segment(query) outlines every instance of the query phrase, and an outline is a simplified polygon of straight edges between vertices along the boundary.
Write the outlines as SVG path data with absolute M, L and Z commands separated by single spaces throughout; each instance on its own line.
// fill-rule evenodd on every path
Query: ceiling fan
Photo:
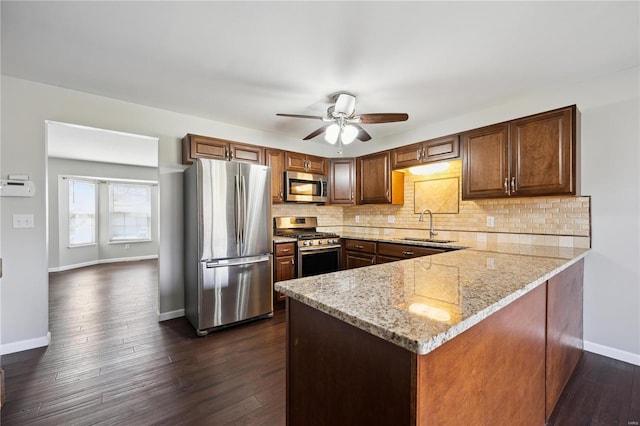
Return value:
M 366 124 L 385 123 L 405 121 L 409 118 L 407 113 L 374 113 L 355 115 L 355 96 L 348 93 L 338 93 L 332 96 L 333 105 L 328 108 L 326 117 L 318 116 L 278 113 L 277 116 L 322 120 L 328 124 L 321 127 L 303 138 L 303 140 L 309 140 L 325 132 L 325 140 L 332 145 L 339 141 L 339 142 L 346 145 L 358 139 L 364 142 L 372 138 L 359 124 Z

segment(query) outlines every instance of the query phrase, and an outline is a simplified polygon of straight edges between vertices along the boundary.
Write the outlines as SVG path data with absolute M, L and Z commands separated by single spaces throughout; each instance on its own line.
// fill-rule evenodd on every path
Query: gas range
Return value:
M 278 217 L 274 219 L 274 235 L 284 237 L 294 238 L 298 240 L 297 243 L 298 247 L 310 248 L 312 247 L 325 248 L 328 246 L 340 245 L 340 238 L 337 234 L 328 232 L 319 232 L 316 230 L 317 224 L 317 217 Z
M 303 277 L 338 271 L 341 265 L 341 251 L 340 238 L 336 233 L 320 232 L 317 231 L 317 217 L 276 217 L 274 220 L 274 235 L 297 239 L 297 277 Z

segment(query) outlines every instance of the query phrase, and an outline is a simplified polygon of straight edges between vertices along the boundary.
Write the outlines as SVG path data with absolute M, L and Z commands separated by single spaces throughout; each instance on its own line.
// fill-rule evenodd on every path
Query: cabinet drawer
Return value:
M 352 251 L 376 254 L 376 242 L 357 240 L 345 240 L 345 250 Z
M 410 258 L 435 254 L 444 252 L 447 250 L 416 246 L 387 243 L 378 243 L 378 253 L 379 255 L 395 257 L 401 259 L 406 258 Z
M 295 254 L 295 243 L 293 242 L 290 242 L 286 243 L 279 243 L 275 244 L 275 255 L 276 257 L 283 256 L 290 256 Z

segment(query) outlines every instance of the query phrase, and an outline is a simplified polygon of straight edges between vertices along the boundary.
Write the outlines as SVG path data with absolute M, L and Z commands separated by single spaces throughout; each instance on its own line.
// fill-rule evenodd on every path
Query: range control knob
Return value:
M 318 240 L 318 245 L 322 245 L 323 243 L 323 241 L 322 240 Z

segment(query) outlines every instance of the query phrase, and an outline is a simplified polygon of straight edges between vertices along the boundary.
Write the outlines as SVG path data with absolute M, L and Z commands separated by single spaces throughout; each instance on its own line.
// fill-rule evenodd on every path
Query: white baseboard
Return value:
M 9 354 L 42 347 L 48 346 L 51 340 L 51 333 L 48 331 L 46 336 L 24 340 L 0 345 L 0 354 L 5 355 Z
M 183 317 L 185 316 L 185 310 L 183 309 L 178 309 L 180 310 L 176 310 L 162 313 L 158 312 L 158 322 L 160 322 L 176 318 Z
M 83 267 L 96 265 L 101 264 L 122 262 L 144 260 L 153 259 L 157 259 L 159 255 L 146 255 L 144 256 L 140 256 L 120 258 L 102 259 L 96 260 L 75 264 L 48 268 L 48 272 L 60 272 Z
M 629 352 L 613 348 L 588 341 L 584 341 L 584 350 L 590 352 L 594 353 L 618 360 L 640 366 L 640 354 L 636 354 Z

